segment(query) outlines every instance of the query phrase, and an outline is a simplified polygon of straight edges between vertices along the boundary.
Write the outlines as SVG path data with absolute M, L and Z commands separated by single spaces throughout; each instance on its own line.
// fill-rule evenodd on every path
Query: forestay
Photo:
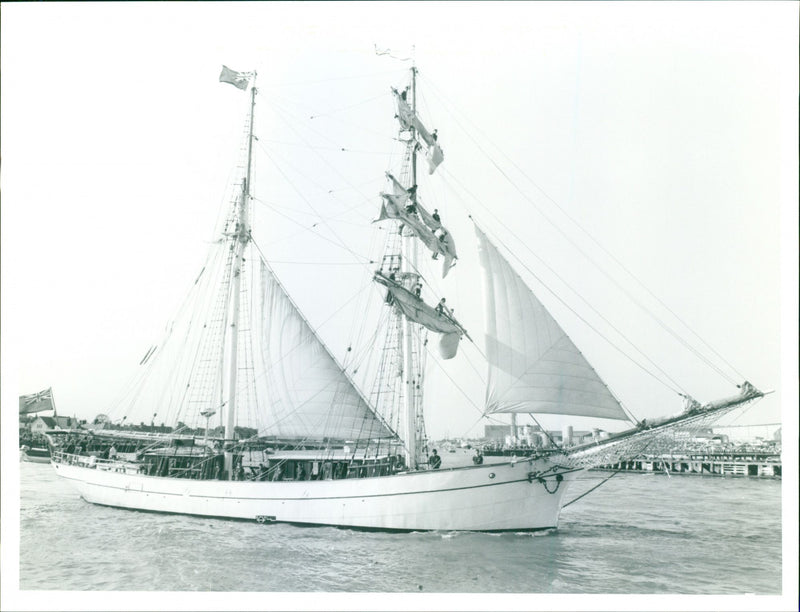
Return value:
M 475 226 L 484 282 L 486 329 L 486 354 L 489 366 L 485 412 L 490 413 L 530 413 L 575 415 L 628 420 L 619 403 L 567 335 L 481 230 Z
M 295 306 L 266 264 L 261 260 L 260 278 L 262 291 L 260 319 L 262 327 L 262 356 L 264 363 L 270 418 L 266 433 L 283 437 L 316 439 L 327 438 L 353 440 L 397 437 L 376 414 Z

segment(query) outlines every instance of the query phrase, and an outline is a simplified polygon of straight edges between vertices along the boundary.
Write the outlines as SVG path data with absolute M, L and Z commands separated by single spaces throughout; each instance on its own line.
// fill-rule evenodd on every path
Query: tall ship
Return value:
M 161 342 L 147 352 L 131 385 L 128 422 L 170 420 L 167 432 L 98 429 L 82 444 L 71 432 L 51 432 L 52 466 L 87 502 L 120 508 L 257 521 L 405 531 L 430 530 L 530 531 L 556 528 L 569 484 L 586 468 L 614 463 L 669 445 L 679 429 L 708 426 L 721 416 L 765 395 L 746 381 L 731 397 L 702 404 L 686 396 L 686 408 L 675 416 L 648 423 L 633 419 L 569 336 L 532 291 L 487 230 L 474 223 L 483 293 L 484 325 L 462 321 L 422 272 L 433 260 L 437 276 L 479 274 L 457 263 L 459 246 L 474 238 L 452 235 L 436 209 L 426 204 L 421 175 L 432 181 L 445 156 L 437 131 L 428 129 L 418 111 L 417 68 L 411 67 L 406 82 L 391 88 L 397 132 L 389 135 L 402 150 L 395 165 L 385 170 L 385 185 L 375 204 L 375 217 L 386 231 L 382 257 L 370 265 L 371 285 L 362 289 L 381 309 L 367 342 L 374 355 L 367 384 L 327 346 L 280 281 L 259 243 L 253 210 L 256 195 L 255 144 L 256 74 L 224 69 L 219 79 L 249 97 L 244 143 L 233 190 L 205 262 L 188 297 Z M 437 365 L 454 363 L 464 343 L 476 344 L 486 364 L 485 415 L 555 415 L 629 421 L 628 429 L 575 446 L 545 444 L 531 453 L 456 467 L 443 466 L 426 433 L 426 414 L 435 409 L 426 394 L 430 355 L 435 352 Z M 365 232 L 375 219 L 363 218 Z

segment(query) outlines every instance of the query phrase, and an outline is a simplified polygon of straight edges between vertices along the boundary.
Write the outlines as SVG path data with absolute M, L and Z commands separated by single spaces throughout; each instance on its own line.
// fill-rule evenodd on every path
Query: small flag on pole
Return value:
M 54 409 L 53 397 L 52 392 L 52 387 L 34 394 L 21 396 L 19 398 L 19 414 L 34 413 Z
M 242 90 L 246 90 L 253 72 L 240 72 L 229 69 L 228 67 L 223 65 L 221 74 L 219 78 L 220 82 L 229 83 Z

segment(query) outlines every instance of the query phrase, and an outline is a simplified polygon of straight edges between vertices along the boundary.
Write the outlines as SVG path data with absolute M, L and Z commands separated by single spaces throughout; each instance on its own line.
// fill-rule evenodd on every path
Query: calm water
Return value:
M 60 480 L 49 465 L 21 463 L 20 580 L 21 590 L 130 591 L 265 591 L 298 592 L 493 593 L 777 594 L 781 593 L 781 485 L 780 481 L 622 474 L 563 511 L 559 530 L 542 534 L 419 533 L 411 534 L 370 533 L 328 528 L 306 528 L 144 513 L 94 506 L 81 500 L 67 482 Z M 568 500 L 600 481 L 607 474 L 590 472 L 567 493 Z

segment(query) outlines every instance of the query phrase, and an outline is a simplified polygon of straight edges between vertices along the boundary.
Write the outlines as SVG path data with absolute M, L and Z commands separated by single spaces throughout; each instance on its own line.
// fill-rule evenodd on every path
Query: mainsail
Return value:
M 269 399 L 270 425 L 266 433 L 283 437 L 316 439 L 329 438 L 342 440 L 388 438 L 397 437 L 372 409 L 301 314 L 262 259 L 260 272 L 262 292 L 260 319 L 262 327 L 262 357 L 264 361 L 267 395 Z
M 484 282 L 486 333 L 486 354 L 489 365 L 485 412 L 490 413 L 527 413 L 560 414 L 628 420 L 620 404 L 567 335 L 483 232 L 475 226 Z

